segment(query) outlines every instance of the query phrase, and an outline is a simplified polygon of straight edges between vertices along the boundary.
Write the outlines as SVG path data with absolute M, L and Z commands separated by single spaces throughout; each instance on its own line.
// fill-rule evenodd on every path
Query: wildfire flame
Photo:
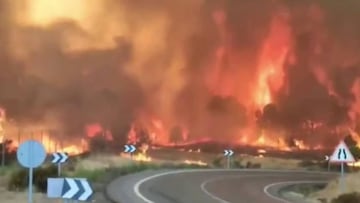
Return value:
M 306 3 L 292 6 L 274 1 L 266 1 L 265 12 L 261 12 L 254 18 L 246 12 L 233 12 L 223 0 L 209 7 L 206 1 L 189 1 L 175 0 L 155 8 L 144 1 L 142 5 L 129 1 L 120 1 L 114 6 L 111 1 L 95 0 L 64 0 L 58 1 L 42 0 L 14 1 L 9 8 L 9 16 L 0 16 L 7 22 L 1 24 L 1 30 L 11 30 L 4 35 L 9 44 L 4 52 L 17 59 L 16 64 L 25 64 L 27 75 L 35 76 L 47 82 L 52 80 L 44 70 L 38 68 L 73 65 L 78 73 L 64 71 L 65 75 L 56 78 L 66 78 L 59 84 L 50 82 L 51 86 L 76 88 L 72 84 L 82 84 L 92 90 L 94 80 L 82 80 L 91 70 L 105 58 L 106 66 L 115 65 L 111 73 L 124 73 L 141 91 L 142 97 L 123 103 L 133 103 L 141 99 L 140 105 L 130 109 L 126 120 L 101 118 L 96 121 L 97 112 L 83 120 L 80 129 L 90 120 L 98 123 L 90 123 L 85 127 L 88 139 L 101 133 L 109 141 L 117 142 L 110 131 L 99 123 L 120 123 L 133 124 L 128 134 L 128 142 L 138 144 L 141 138 L 140 133 L 143 128 L 149 136 L 152 143 L 174 145 L 210 137 L 248 145 L 272 147 L 284 150 L 322 148 L 330 138 L 341 139 L 344 129 L 351 128 L 354 135 L 360 123 L 360 80 L 356 71 L 352 74 L 347 74 L 348 67 L 357 65 L 359 61 L 356 33 L 354 22 L 344 14 L 339 22 L 327 23 L 326 18 L 339 12 L 321 3 Z M 61 143 L 62 138 L 54 138 L 48 133 L 34 132 L 33 138 L 43 142 L 48 152 L 64 150 L 77 155 L 88 148 L 86 141 L 81 139 L 68 143 Z M 271 104 L 280 109 L 273 114 L 281 114 L 282 125 L 270 129 L 258 124 L 265 113 L 264 108 Z M 212 97 L 229 98 L 235 100 L 220 106 L 219 114 L 215 115 L 206 107 Z M 120 45 L 122 41 L 131 48 L 131 59 L 126 58 L 126 64 L 120 64 L 119 60 L 108 62 L 108 58 L 121 58 L 112 55 L 123 49 Z M 101 80 L 104 84 L 94 84 L 101 89 L 107 89 L 118 98 L 124 98 L 118 92 L 116 83 Z M 314 135 L 325 128 L 324 138 L 313 141 L 311 136 L 302 136 L 301 128 L 312 129 Z M 171 131 L 175 125 L 182 129 L 180 142 L 171 141 Z M 288 125 L 286 118 L 295 118 L 304 106 L 306 115 L 294 120 L 295 124 Z M 334 121 L 334 126 L 328 126 L 326 119 L 317 117 L 342 117 L 341 121 Z M 132 157 L 139 160 L 150 160 L 145 150 Z M 323 116 L 313 115 L 311 111 L 323 108 L 312 103 L 324 104 Z M 71 28 L 64 27 L 61 33 L 55 29 L 59 22 L 67 22 Z M 5 134 L 12 139 L 14 147 L 18 146 L 21 141 L 16 135 Z M 307 92 L 300 94 L 300 89 L 315 91 L 308 99 Z M 344 111 L 345 116 L 333 111 L 335 105 Z M 255 5 L 235 4 L 239 10 Z M 122 108 L 114 114 L 121 114 L 129 108 Z M 0 131 L 6 130 L 0 119 Z M 291 141 L 293 146 L 289 146 L 289 137 L 295 135 Z M 303 32 L 309 39 L 302 39 Z M 307 119 L 313 119 L 309 127 Z M 340 26 L 334 30 L 333 24 Z M 148 77 L 150 66 L 152 75 Z M 355 137 L 360 146 L 360 138 Z M 326 135 L 335 132 L 336 136 Z M 87 63 L 83 65 L 82 56 Z M 85 90 L 80 88 L 73 92 Z M 145 17 L 147 22 L 140 20 Z M 347 75 L 354 75 L 354 79 Z M 239 111 L 238 116 L 234 109 Z
M 138 150 L 138 152 L 133 155 L 123 153 L 119 154 L 123 157 L 129 158 L 135 161 L 144 162 L 150 162 L 154 160 L 149 156 L 147 154 L 148 148 L 149 150 L 149 145 L 147 144 L 143 144 Z
M 204 166 L 208 166 L 208 164 L 207 163 L 200 160 L 196 161 L 192 160 L 185 160 L 184 162 L 185 164 L 194 165 Z

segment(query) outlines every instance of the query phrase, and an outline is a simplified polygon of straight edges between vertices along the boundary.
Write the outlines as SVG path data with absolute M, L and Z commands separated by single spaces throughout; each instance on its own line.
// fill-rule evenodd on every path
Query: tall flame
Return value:
M 293 141 L 298 148 L 306 148 L 307 141 L 302 134 L 294 131 L 311 129 L 313 134 L 319 133 L 316 129 L 332 128 L 326 134 L 333 133 L 337 136 L 350 126 L 355 132 L 360 124 L 360 81 L 357 69 L 349 74 L 342 73 L 348 71 L 346 66 L 355 66 L 359 59 L 357 27 L 352 19 L 358 12 L 334 10 L 330 4 L 301 2 L 292 4 L 284 4 L 280 1 L 264 1 L 261 6 L 243 1 L 174 0 L 155 5 L 149 1 L 65 0 L 56 1 L 46 0 L 11 0 L 9 16 L 1 14 L 0 30 L 7 32 L 0 35 L 9 44 L 4 51 L 12 64 L 25 64 L 19 68 L 9 65 L 11 71 L 6 71 L 11 85 L 4 85 L 6 80 L 1 79 L 1 87 L 16 87 L 14 91 L 5 91 L 1 101 L 7 104 L 10 113 L 23 109 L 20 114 L 26 115 L 25 109 L 39 108 L 40 113 L 36 113 L 36 119 L 55 117 L 61 123 L 72 115 L 78 115 L 79 123 L 73 124 L 78 131 L 85 126 L 87 136 L 91 138 L 100 134 L 110 141 L 114 139 L 113 134 L 124 140 L 124 131 L 117 128 L 120 122 L 122 126 L 132 125 L 127 137 L 130 143 L 137 143 L 141 130 L 145 129 L 153 142 L 168 144 L 173 126 L 180 126 L 183 140 L 198 139 L 215 136 L 220 140 L 233 138 L 244 144 L 265 145 L 286 148 L 288 137 L 297 136 Z M 77 153 L 85 149 L 70 143 L 59 144 L 60 138 L 56 138 L 47 133 L 34 132 L 36 138 L 45 143 L 48 151 L 61 148 Z M 273 119 L 277 129 L 268 129 L 259 123 L 264 116 L 264 107 L 270 104 L 274 105 Z M 11 93 L 21 91 L 30 96 L 35 92 L 41 95 L 28 102 L 22 96 L 18 98 Z M 224 99 L 219 102 L 216 113 L 209 104 L 214 97 Z M 80 108 L 74 108 L 74 103 L 80 104 L 84 101 L 89 101 Z M 341 18 L 331 23 L 326 22 L 335 16 Z M 69 92 L 74 93 L 77 97 L 68 99 Z M 32 119 L 33 112 L 28 111 L 26 117 Z M 104 128 L 105 122 L 114 132 Z M 331 137 L 324 134 L 325 142 Z M 1 47 L 0 56 L 2 62 L 3 52 Z M 17 146 L 21 140 L 15 138 Z M 260 12 L 250 12 L 257 8 Z M 84 142 L 79 138 L 76 143 Z M 89 102 L 90 97 L 96 102 Z M 316 115 L 315 111 L 324 115 Z
M 264 106 L 273 102 L 272 97 L 272 92 L 276 92 L 282 87 L 283 83 L 284 76 L 283 71 L 284 64 L 291 45 L 291 31 L 287 21 L 288 21 L 287 17 L 283 12 L 282 15 L 275 16 L 272 21 L 269 34 L 267 38 L 264 43 L 260 56 L 258 68 L 259 71 L 257 83 L 254 93 L 255 94 L 253 99 L 258 108 L 262 109 Z

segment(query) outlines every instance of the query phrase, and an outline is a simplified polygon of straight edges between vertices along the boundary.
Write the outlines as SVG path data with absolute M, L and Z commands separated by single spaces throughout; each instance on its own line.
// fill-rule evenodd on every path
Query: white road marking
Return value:
M 284 199 L 283 199 L 271 194 L 269 191 L 270 188 L 275 186 L 282 185 L 290 185 L 294 184 L 309 183 L 327 183 L 327 181 L 285 181 L 283 182 L 278 182 L 270 184 L 265 186 L 263 190 L 265 194 L 266 195 L 271 198 L 279 201 L 285 203 L 292 203 L 288 201 Z
M 206 188 L 206 186 L 208 183 L 221 179 L 219 178 L 217 179 L 211 179 L 206 181 L 201 184 L 201 186 L 200 186 L 202 191 L 207 195 L 213 199 L 219 201 L 221 203 L 232 203 L 230 202 L 229 202 L 218 197 L 209 192 Z
M 205 172 L 266 172 L 287 173 L 299 173 L 320 174 L 336 174 L 332 172 L 323 172 L 296 170 L 274 170 L 268 169 L 270 170 L 262 169 L 186 169 L 188 170 L 184 170 L 170 171 L 157 174 L 147 177 L 136 182 L 133 189 L 136 196 L 146 203 L 155 203 L 144 196 L 140 191 L 140 186 L 146 182 L 163 176 L 178 174 L 184 173 Z

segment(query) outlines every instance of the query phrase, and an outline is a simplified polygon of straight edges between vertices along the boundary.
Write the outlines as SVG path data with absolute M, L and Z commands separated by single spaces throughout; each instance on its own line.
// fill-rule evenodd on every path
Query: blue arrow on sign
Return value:
M 136 147 L 133 145 L 125 145 L 124 148 L 125 146 L 124 152 L 127 153 L 132 153 L 136 151 Z

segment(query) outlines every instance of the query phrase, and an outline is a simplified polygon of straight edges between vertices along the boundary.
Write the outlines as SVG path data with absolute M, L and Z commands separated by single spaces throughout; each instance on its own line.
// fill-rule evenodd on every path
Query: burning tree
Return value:
M 139 148 L 144 145 L 150 145 L 151 143 L 151 139 L 149 133 L 146 129 L 142 128 L 139 128 L 136 133 L 137 138 L 136 141 L 135 145 Z
M 89 145 L 90 151 L 93 152 L 106 152 L 109 148 L 109 142 L 103 134 L 102 132 L 98 132 L 94 137 L 90 138 Z
M 171 129 L 170 134 L 169 141 L 173 143 L 177 144 L 182 141 L 183 141 L 182 132 L 182 131 L 181 127 L 177 126 L 176 126 Z
M 15 151 L 16 150 L 12 147 L 13 141 L 8 139 L 3 142 L 5 143 L 0 143 L 0 147 L 2 150 L 3 146 L 5 146 L 5 152 L 8 153 Z
M 16 148 L 15 148 L 12 146 L 13 142 L 12 140 L 7 139 L 3 142 L 5 143 L 0 143 L 0 159 L 2 163 L 2 156 L 3 151 L 5 154 L 5 158 L 6 156 L 4 163 L 5 164 L 9 163 L 9 161 L 13 161 L 16 157 L 15 151 L 16 153 Z M 3 149 L 4 146 L 5 148 L 5 150 L 1 150 Z
M 347 135 L 344 139 L 344 141 L 349 148 L 349 149 L 353 155 L 355 159 L 359 159 L 360 157 L 360 149 L 357 142 L 356 141 L 352 136 L 353 135 Z

